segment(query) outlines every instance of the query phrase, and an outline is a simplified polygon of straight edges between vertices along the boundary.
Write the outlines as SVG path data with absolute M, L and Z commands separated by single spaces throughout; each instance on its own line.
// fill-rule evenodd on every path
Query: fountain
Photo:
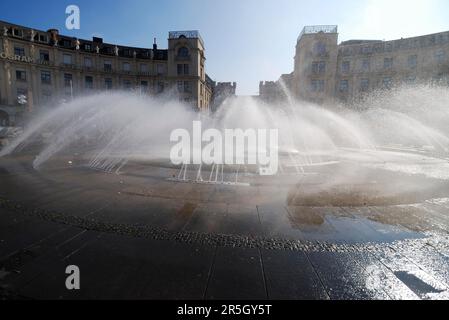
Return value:
M 104 93 L 80 98 L 44 113 L 31 122 L 22 134 L 0 152 L 0 157 L 13 156 L 22 152 L 31 152 L 34 156 L 33 169 L 40 170 L 50 167 L 53 161 L 68 157 L 72 168 L 74 164 L 109 173 L 124 174 L 136 164 L 167 170 L 165 179 L 174 183 L 214 185 L 226 185 L 230 187 L 279 185 L 285 187 L 284 196 L 291 205 L 351 205 L 351 196 L 355 205 L 375 203 L 411 203 L 436 196 L 446 196 L 446 182 L 449 178 L 449 130 L 447 125 L 449 118 L 449 92 L 445 88 L 422 86 L 374 94 L 368 99 L 352 108 L 344 108 L 340 106 L 323 107 L 303 102 L 297 102 L 286 92 L 287 99 L 282 103 L 268 105 L 253 98 L 243 97 L 226 100 L 216 114 L 200 114 L 173 100 L 144 97 L 130 93 Z M 171 131 L 178 128 L 191 130 L 192 121 L 201 121 L 203 128 L 228 129 L 278 129 L 279 143 L 277 150 L 279 157 L 279 169 L 276 175 L 268 177 L 258 176 L 260 167 L 256 165 L 231 165 L 222 163 L 173 165 L 168 158 L 171 145 L 169 139 Z M 246 157 L 256 150 L 255 146 L 245 145 Z

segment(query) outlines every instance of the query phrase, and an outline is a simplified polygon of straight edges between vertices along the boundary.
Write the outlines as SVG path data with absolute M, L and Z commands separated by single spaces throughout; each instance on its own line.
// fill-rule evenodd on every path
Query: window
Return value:
M 177 74 L 180 75 L 188 75 L 189 73 L 189 64 L 178 64 L 177 67 Z
M 177 84 L 177 88 L 178 92 L 183 92 L 184 87 L 183 86 L 183 81 L 178 81 Z
M 321 42 L 319 42 L 315 44 L 314 51 L 315 55 L 322 56 L 326 55 L 326 47 L 325 43 Z
M 191 91 L 191 86 L 189 81 L 184 81 L 184 92 L 187 93 L 191 93 L 192 89 Z
M 339 86 L 340 92 L 348 92 L 349 88 L 349 81 L 347 80 L 341 80 L 340 83 L 340 88 Z
M 311 90 L 314 92 L 323 92 L 324 90 L 324 80 L 312 80 L 311 83 Z
M 70 40 L 62 40 L 61 43 L 62 46 L 68 48 L 70 48 L 72 44 Z
M 408 57 L 408 67 L 413 69 L 417 67 L 417 55 L 412 55 Z
M 16 70 L 16 80 L 19 81 L 27 81 L 26 76 L 26 71 L 22 70 Z
M 131 81 L 129 80 L 124 80 L 123 82 L 123 86 L 125 90 L 130 90 L 132 85 L 131 86 Z
M 407 76 L 405 80 L 406 84 L 411 85 L 415 84 L 416 82 L 416 76 Z
M 72 55 L 68 54 L 63 54 L 63 63 L 66 65 L 71 65 L 72 63 Z
M 162 93 L 164 90 L 164 82 L 158 82 L 157 85 L 157 91 L 158 93 Z
M 51 73 L 48 71 L 41 71 L 41 83 L 44 84 L 51 84 Z
M 128 62 L 124 62 L 123 65 L 123 71 L 127 72 L 131 72 L 130 71 L 131 68 L 129 63 Z
M 84 44 L 84 50 L 86 51 L 90 51 L 88 52 L 92 51 L 92 47 L 91 44 Z
M 383 88 L 386 89 L 390 89 L 392 86 L 392 78 L 390 77 L 387 77 L 383 78 Z
M 50 60 L 49 56 L 49 52 L 46 50 L 40 50 L 40 61 L 43 62 L 48 62 Z
M 184 58 L 188 58 L 189 56 L 189 52 L 188 48 L 184 47 L 182 47 L 178 49 L 178 57 Z
M 148 73 L 148 65 L 146 64 L 141 64 L 140 67 L 140 72 L 144 73 Z
M 111 78 L 106 78 L 105 81 L 105 87 L 107 90 L 111 90 L 113 86 L 113 82 Z
M 312 73 L 317 74 L 324 74 L 325 72 L 326 67 L 326 63 L 323 61 L 319 61 L 321 62 L 313 62 L 312 65 Z
M 384 58 L 384 69 L 391 69 L 393 66 L 393 58 Z
M 369 87 L 369 79 L 362 79 L 360 85 L 360 89 L 363 93 L 364 92 L 368 91 Z
M 113 54 L 113 48 L 111 47 L 105 47 L 103 50 L 108 54 Z
M 343 73 L 349 73 L 350 69 L 350 61 L 345 61 L 342 63 L 342 67 L 341 69 Z
M 21 47 L 15 47 L 14 50 L 14 55 L 19 56 L 25 56 L 25 49 Z
M 368 59 L 363 59 L 362 64 L 362 70 L 365 71 L 370 71 L 370 60 Z
M 48 39 L 47 35 L 40 34 L 38 38 L 39 40 L 39 42 L 48 43 Z
M 444 63 L 445 58 L 445 54 L 444 50 L 441 49 L 439 50 L 435 53 L 435 58 L 438 63 Z
M 148 87 L 148 81 L 141 81 L 141 87 L 145 89 L 149 88 Z
M 157 64 L 157 75 L 161 75 L 165 74 L 165 66 L 162 64 Z
M 85 79 L 85 88 L 88 89 L 93 89 L 93 77 L 91 76 L 86 76 Z
M 64 75 L 64 86 L 67 87 L 72 87 L 73 85 L 73 78 L 72 74 L 66 73 Z
M 111 61 L 105 60 L 104 63 L 104 71 L 110 72 L 111 70 L 112 72 L 112 65 Z
M 85 57 L 84 60 L 84 66 L 88 68 L 92 68 L 93 64 L 92 59 L 89 57 Z
M 13 29 L 13 35 L 17 37 L 23 37 L 23 33 L 22 30 L 18 29 Z
M 365 46 L 367 47 L 363 47 L 362 52 L 364 54 L 372 54 L 373 50 L 374 49 L 370 46 Z

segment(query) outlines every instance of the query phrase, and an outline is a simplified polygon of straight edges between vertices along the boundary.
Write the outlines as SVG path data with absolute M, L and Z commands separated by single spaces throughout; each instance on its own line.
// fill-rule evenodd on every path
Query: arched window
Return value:
M 182 48 L 179 48 L 178 53 L 178 57 L 182 57 L 185 58 L 189 56 L 189 52 L 188 48 L 184 47 L 180 47 Z

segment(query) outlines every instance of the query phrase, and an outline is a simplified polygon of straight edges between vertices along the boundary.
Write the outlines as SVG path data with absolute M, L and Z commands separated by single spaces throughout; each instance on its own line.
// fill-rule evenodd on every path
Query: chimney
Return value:
M 153 49 L 155 52 L 157 49 L 157 45 L 156 38 L 154 38 Z
M 103 38 L 97 37 L 93 37 L 92 43 L 93 42 L 95 44 L 103 44 Z

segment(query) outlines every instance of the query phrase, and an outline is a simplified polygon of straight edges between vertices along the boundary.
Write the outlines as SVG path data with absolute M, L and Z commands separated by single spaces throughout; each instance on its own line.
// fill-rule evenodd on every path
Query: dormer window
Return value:
M 62 42 L 62 46 L 65 47 L 71 47 L 71 41 L 69 40 L 63 40 Z
M 85 51 L 92 51 L 92 47 L 91 44 L 84 44 L 84 47 Z
M 40 34 L 38 40 L 40 41 L 38 42 L 48 43 L 48 36 L 46 35 Z
M 14 27 L 13 32 L 13 36 L 18 37 L 23 37 L 23 31 L 19 29 L 15 29 Z

